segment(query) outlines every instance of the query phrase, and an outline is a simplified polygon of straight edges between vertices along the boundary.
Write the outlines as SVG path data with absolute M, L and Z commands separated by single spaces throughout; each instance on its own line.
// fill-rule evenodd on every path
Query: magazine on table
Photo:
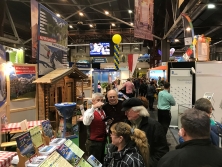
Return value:
M 54 137 L 54 134 L 53 129 L 49 120 L 45 120 L 47 121 L 43 121 L 41 124 L 42 126 L 42 130 L 45 136 L 48 136 L 50 139 Z
M 40 155 L 46 155 L 44 156 L 49 155 L 54 151 L 55 151 L 57 147 L 55 146 L 46 146 L 42 147 L 39 151 Z
M 64 143 L 62 146 L 57 149 L 58 153 L 68 161 L 71 165 L 75 166 L 79 163 L 80 159 L 80 157 L 79 157 L 68 148 L 70 147 L 67 147 Z
M 82 157 L 80 161 L 76 167 L 93 167 L 84 159 Z
M 90 155 L 87 160 L 93 167 L 102 167 L 102 164 L 92 155 Z
M 60 146 L 66 142 L 66 139 L 64 138 L 56 138 L 52 139 L 52 140 L 49 144 L 49 145 L 56 146 Z
M 24 133 L 16 138 L 17 146 L 17 147 L 22 155 L 28 157 L 26 158 L 30 158 L 35 154 L 35 150 L 31 137 L 30 132 L 25 132 L 27 133 Z
M 38 166 L 40 167 L 74 167 L 64 158 L 56 151 L 55 151 L 48 157 L 47 158 L 47 159 Z
M 42 138 L 42 133 L 41 135 L 40 127 L 38 126 L 36 126 L 30 129 L 29 130 L 31 137 L 32 141 L 36 148 L 37 147 L 38 148 L 44 145 Z
M 39 157 L 35 157 L 31 159 L 31 163 L 30 161 L 26 161 L 25 166 L 26 167 L 37 167 L 48 157 L 46 156 L 37 156 Z
M 69 139 L 64 143 L 67 147 L 69 147 L 72 152 L 75 153 L 78 157 L 82 158 L 82 157 L 84 153 L 84 151 L 83 151 L 74 143 Z

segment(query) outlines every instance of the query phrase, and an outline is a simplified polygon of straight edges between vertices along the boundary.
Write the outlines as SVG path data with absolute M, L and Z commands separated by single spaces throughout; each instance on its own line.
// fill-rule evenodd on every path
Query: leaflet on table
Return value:
M 93 167 L 102 167 L 102 164 L 92 155 L 90 155 L 87 160 Z
M 74 143 L 69 139 L 64 143 L 67 147 L 69 147 L 71 151 L 77 155 L 77 156 L 81 158 L 83 156 L 84 152 Z
M 42 147 L 39 151 L 40 155 L 49 155 L 54 151 L 55 151 L 57 147 L 55 146 L 46 146 Z
M 62 145 L 61 146 L 61 147 L 57 149 L 58 153 L 68 161 L 71 165 L 75 166 L 79 163 L 80 159 L 80 157 L 79 157 L 68 148 L 70 147 L 68 147 L 64 144 Z
M 79 163 L 76 167 L 93 167 L 84 159 L 82 157 Z
M 50 137 L 48 138 L 53 138 L 54 136 L 53 129 L 49 120 L 47 120 L 41 123 L 42 124 L 42 128 L 44 135 Z
M 46 156 L 40 156 L 32 158 L 31 163 L 30 161 L 26 161 L 25 166 L 26 167 L 37 167 L 48 157 Z
M 58 152 L 54 151 L 43 163 L 38 166 L 41 167 L 72 167 L 71 163 L 70 165 L 69 162 L 62 157 Z
M 25 132 L 27 133 L 24 133 L 16 138 L 17 146 L 17 147 L 20 151 L 20 153 L 24 156 L 28 157 L 28 158 L 32 157 L 35 153 L 35 149 L 33 144 L 31 138 L 30 132 Z
M 44 144 L 43 142 L 41 133 L 40 128 L 39 126 L 36 126 L 30 129 L 29 130 L 33 144 L 38 148 L 41 146 L 45 145 Z
M 64 138 L 56 138 L 52 139 L 52 140 L 49 144 L 49 145 L 56 146 L 60 146 L 66 142 L 66 139 Z

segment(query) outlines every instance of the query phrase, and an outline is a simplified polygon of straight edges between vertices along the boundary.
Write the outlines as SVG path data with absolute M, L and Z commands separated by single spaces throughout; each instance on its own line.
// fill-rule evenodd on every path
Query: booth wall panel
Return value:
M 222 62 L 197 62 L 196 67 L 196 100 L 202 97 L 204 97 L 203 96 L 205 92 L 209 92 L 214 93 L 213 98 L 213 100 L 211 100 L 213 106 L 215 110 L 213 112 L 214 117 L 216 121 L 221 122 L 222 116 L 222 109 L 220 108 L 222 104 Z

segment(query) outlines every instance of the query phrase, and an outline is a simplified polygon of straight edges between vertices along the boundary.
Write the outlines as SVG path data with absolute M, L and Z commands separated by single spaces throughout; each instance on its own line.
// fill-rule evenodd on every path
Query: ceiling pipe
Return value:
M 180 15 L 171 27 L 169 31 L 164 35 L 163 39 L 165 39 L 169 36 L 172 31 L 179 27 L 178 25 L 181 25 L 182 20 L 182 16 Z M 180 13 L 186 13 L 192 8 L 197 5 L 198 5 L 203 1 L 201 0 L 191 0 L 186 6 L 182 12 Z
M 135 43 L 120 43 L 120 45 L 138 45 L 139 44 L 140 45 L 144 43 L 142 42 L 139 42 Z M 89 44 L 72 44 L 68 45 L 68 47 L 71 46 L 89 46 Z
M 216 27 L 212 29 L 207 32 L 204 33 L 204 36 L 207 36 L 212 33 L 218 30 L 219 29 L 221 29 L 221 26 L 217 27 Z
M 192 21 L 196 19 L 200 14 L 201 13 L 207 8 L 207 5 L 202 5 L 204 6 L 198 6 L 196 10 L 192 13 L 195 13 L 193 14 L 194 15 L 190 14 L 190 18 Z M 182 33 L 183 29 L 182 27 L 180 30 L 179 28 L 179 31 L 174 35 L 172 35 L 172 39 L 175 39 L 176 38 Z

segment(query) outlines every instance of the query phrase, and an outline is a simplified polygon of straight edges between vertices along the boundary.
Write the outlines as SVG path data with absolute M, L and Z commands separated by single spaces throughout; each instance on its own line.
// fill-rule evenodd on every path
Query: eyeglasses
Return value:
M 117 97 L 115 96 L 110 96 L 107 98 L 111 99 L 115 99 Z

